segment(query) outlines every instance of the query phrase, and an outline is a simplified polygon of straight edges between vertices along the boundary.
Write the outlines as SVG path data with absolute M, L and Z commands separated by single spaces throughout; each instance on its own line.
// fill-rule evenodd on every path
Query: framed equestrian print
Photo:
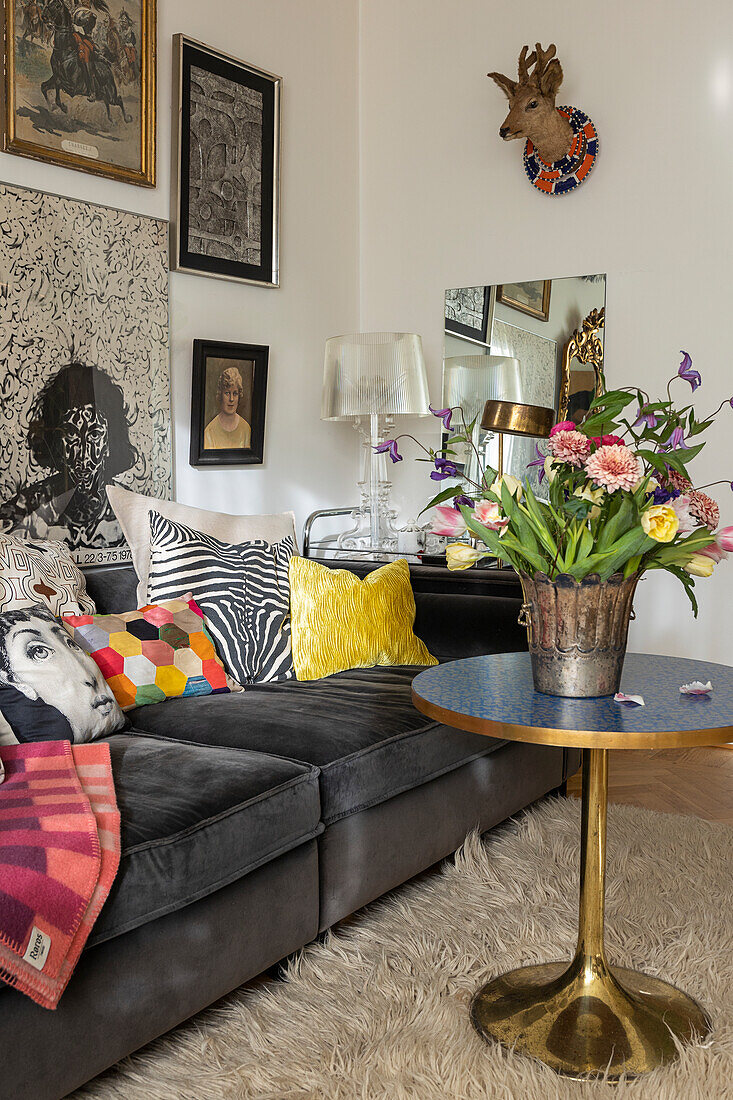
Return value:
M 174 37 L 174 84 L 177 90 L 173 130 L 177 137 L 176 161 L 179 169 L 174 181 L 171 267 L 175 270 L 274 287 L 279 286 L 279 179 L 281 78 L 217 52 L 180 34 Z
M 262 465 L 264 454 L 265 414 L 269 350 L 268 346 L 194 340 L 190 461 L 191 466 Z
M 156 32 L 156 0 L 5 0 L 5 98 L 3 148 L 7 152 L 143 186 L 155 186 Z

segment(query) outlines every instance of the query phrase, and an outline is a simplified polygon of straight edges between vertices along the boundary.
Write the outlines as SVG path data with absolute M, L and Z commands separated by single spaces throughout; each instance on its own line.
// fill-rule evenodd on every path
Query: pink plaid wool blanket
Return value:
M 0 756 L 5 768 L 5 780 L 0 786 L 0 978 L 48 1009 L 56 1008 L 114 880 L 120 859 L 120 817 L 116 802 L 108 744 L 72 745 L 68 742 L 44 742 L 0 748 Z

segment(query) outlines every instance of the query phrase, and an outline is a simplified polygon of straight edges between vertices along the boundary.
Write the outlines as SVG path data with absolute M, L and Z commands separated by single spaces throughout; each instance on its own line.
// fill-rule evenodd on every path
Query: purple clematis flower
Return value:
M 466 495 L 462 494 L 457 496 L 453 499 L 453 505 L 457 510 L 461 505 L 472 509 L 475 507 L 475 501 Z
M 545 457 L 540 450 L 538 445 L 535 443 L 536 457 L 535 459 L 527 464 L 527 468 L 535 467 L 539 467 L 539 483 L 541 484 L 545 476 Z
M 436 417 L 442 420 L 443 426 L 446 431 L 451 431 L 452 412 L 451 408 L 436 410 L 429 404 L 429 411 Z
M 639 427 L 643 425 L 648 428 L 653 429 L 657 426 L 658 420 L 657 416 L 654 412 L 644 411 L 644 407 L 640 407 L 638 411 L 636 420 L 632 426 L 635 427 Z
M 668 441 L 668 447 L 670 450 L 685 449 L 689 449 L 684 437 L 683 428 L 679 426 L 674 428 Z
M 389 453 L 390 458 L 393 463 L 395 463 L 403 460 L 403 458 L 399 453 L 397 447 L 397 441 L 393 439 L 391 440 L 387 440 L 373 448 L 374 452 L 377 454 Z
M 661 452 L 667 452 L 682 449 L 689 449 L 684 437 L 683 427 L 679 426 L 674 428 L 669 438 L 666 443 L 660 445 L 658 449 Z
M 701 377 L 700 373 L 692 368 L 692 360 L 690 356 L 687 352 L 681 351 L 683 359 L 678 370 L 678 375 L 682 378 L 690 383 L 693 393 L 701 384 Z
M 431 479 L 435 481 L 442 481 L 457 476 L 457 469 L 454 463 L 440 457 L 436 457 L 434 461 L 436 469 L 430 474 Z

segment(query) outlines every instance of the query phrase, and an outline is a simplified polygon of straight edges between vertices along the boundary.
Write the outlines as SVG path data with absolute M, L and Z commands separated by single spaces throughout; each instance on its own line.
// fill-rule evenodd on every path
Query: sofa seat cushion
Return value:
M 194 699 L 179 699 L 131 712 L 133 725 L 154 735 L 212 745 L 233 746 L 303 761 L 320 768 L 322 816 L 326 824 L 386 800 L 494 750 L 503 742 L 450 728 L 422 716 L 411 702 L 411 684 L 419 666 L 351 670 L 317 681 L 253 685 L 243 693 Z
M 122 852 L 119 873 L 88 944 L 100 943 L 192 903 L 321 833 L 318 773 L 313 767 L 258 752 L 166 741 L 146 736 L 122 734 L 109 738 L 113 772 L 122 825 Z

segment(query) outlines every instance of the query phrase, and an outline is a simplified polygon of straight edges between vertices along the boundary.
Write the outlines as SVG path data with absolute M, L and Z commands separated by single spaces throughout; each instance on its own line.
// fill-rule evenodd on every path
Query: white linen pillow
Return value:
M 0 534 L 0 612 L 16 611 L 35 605 L 46 605 L 55 617 L 65 614 L 95 614 L 95 603 L 87 593 L 85 577 L 74 561 L 66 544 L 52 540 L 28 539 L 13 535 Z
M 294 513 L 290 512 L 268 515 L 237 516 L 204 510 L 135 493 L 109 484 L 106 489 L 108 497 L 131 551 L 133 565 L 138 577 L 137 602 L 141 607 L 147 600 L 151 545 L 150 514 L 153 510 L 170 521 L 179 523 L 229 544 L 235 544 L 257 540 L 273 544 L 292 537 L 297 548 Z

